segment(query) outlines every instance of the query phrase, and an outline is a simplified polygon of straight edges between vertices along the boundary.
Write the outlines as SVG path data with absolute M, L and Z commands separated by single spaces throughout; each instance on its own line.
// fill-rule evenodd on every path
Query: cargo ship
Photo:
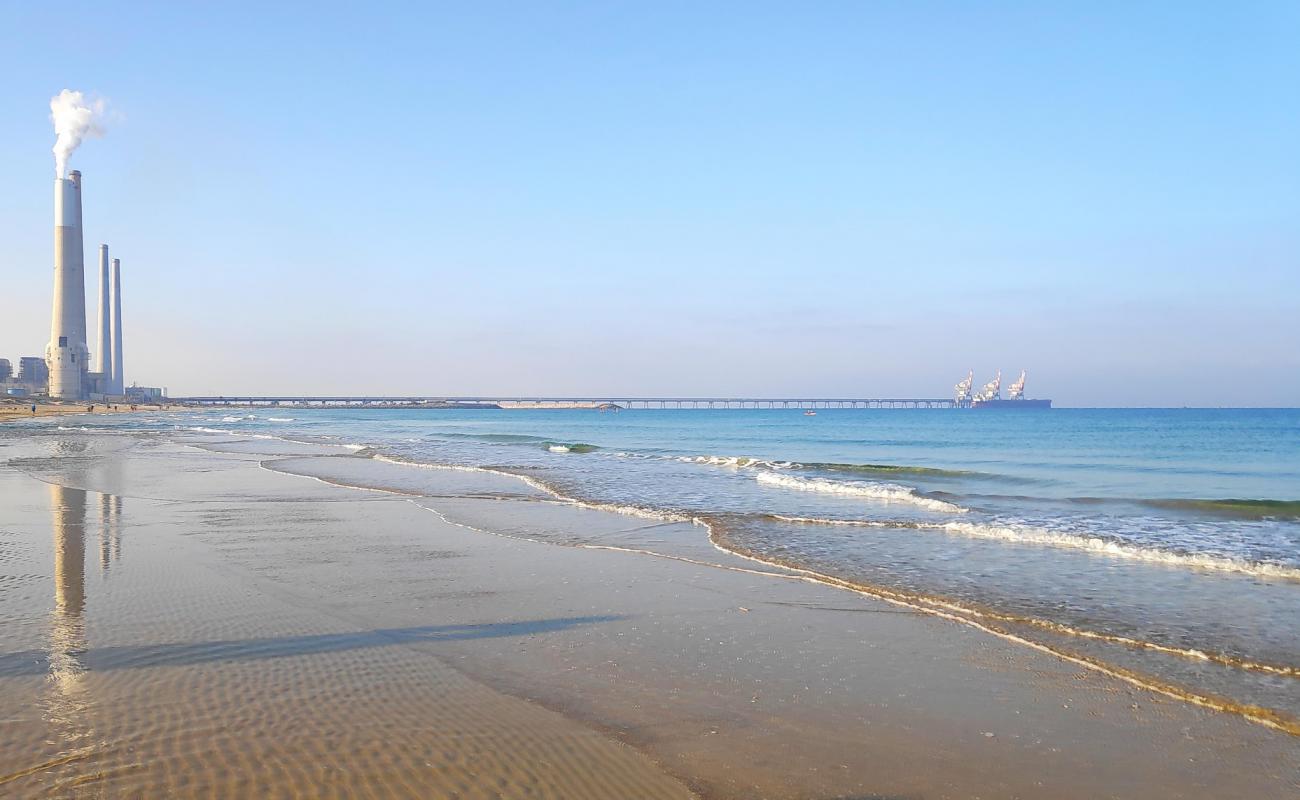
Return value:
M 956 398 L 956 406 L 964 408 L 991 408 L 1020 410 L 1039 409 L 1050 409 L 1052 400 L 1048 399 L 1026 399 L 1024 393 L 1027 372 L 1023 369 L 1018 379 L 1008 387 L 1006 399 L 1001 396 L 1001 374 L 1000 369 L 993 380 L 984 385 L 978 393 L 973 393 L 973 371 L 968 372 L 968 376 L 955 386 Z

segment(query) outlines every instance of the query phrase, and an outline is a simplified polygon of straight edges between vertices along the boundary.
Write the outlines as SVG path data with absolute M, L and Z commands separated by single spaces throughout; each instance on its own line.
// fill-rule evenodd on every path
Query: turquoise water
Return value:
M 653 545 L 666 550 L 705 543 L 769 563 L 798 567 L 863 589 L 960 610 L 1022 638 L 1166 685 L 1295 718 L 1300 705 L 1300 410 L 821 410 L 813 417 L 796 410 L 529 411 L 319 410 L 286 408 L 95 419 L 92 428 L 141 429 L 218 438 L 266 436 L 351 446 L 349 465 L 379 459 L 399 464 L 483 466 L 527 478 L 555 495 L 654 519 L 698 521 L 668 529 Z M 53 433 L 61 423 L 34 421 Z

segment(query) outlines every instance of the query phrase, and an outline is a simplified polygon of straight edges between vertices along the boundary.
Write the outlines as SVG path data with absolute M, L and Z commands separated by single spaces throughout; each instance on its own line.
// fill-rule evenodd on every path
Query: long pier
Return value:
M 957 402 L 949 398 L 842 398 L 798 397 L 776 398 L 736 397 L 638 397 L 615 395 L 592 395 L 569 397 L 518 396 L 465 396 L 457 397 L 417 396 L 213 396 L 169 398 L 173 402 L 205 406 L 272 406 L 357 407 L 406 407 L 467 408 L 497 407 L 509 409 L 551 409 L 574 408 L 615 409 L 813 409 L 847 408 L 866 409 L 897 408 L 957 408 Z

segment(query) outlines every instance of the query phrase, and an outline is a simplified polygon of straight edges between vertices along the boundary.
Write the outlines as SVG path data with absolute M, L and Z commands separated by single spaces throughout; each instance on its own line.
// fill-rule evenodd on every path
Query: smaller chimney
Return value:
M 120 270 L 120 259 L 114 258 L 111 263 L 111 329 L 112 355 L 111 359 L 112 377 L 110 384 L 113 394 L 118 395 L 124 394 L 124 379 L 122 359 L 121 293 Z
M 100 244 L 99 249 L 99 323 L 95 354 L 105 393 L 112 393 L 112 344 L 110 322 L 110 290 L 109 249 L 107 244 Z

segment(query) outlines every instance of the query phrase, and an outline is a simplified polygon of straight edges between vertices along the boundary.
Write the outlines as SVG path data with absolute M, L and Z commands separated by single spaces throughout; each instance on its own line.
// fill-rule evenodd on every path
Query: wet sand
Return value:
M 1300 739 L 1233 716 L 1175 701 L 978 631 L 840 590 L 773 574 L 706 546 L 668 558 L 637 552 L 669 523 L 547 503 L 529 486 L 499 475 L 433 470 L 401 486 L 374 470 L 373 480 L 398 492 L 337 486 L 383 465 L 318 446 L 194 437 L 191 447 L 148 438 L 49 431 L 1 440 L 0 494 L 0 793 L 5 796 L 738 797 L 1284 797 L 1300 795 Z

